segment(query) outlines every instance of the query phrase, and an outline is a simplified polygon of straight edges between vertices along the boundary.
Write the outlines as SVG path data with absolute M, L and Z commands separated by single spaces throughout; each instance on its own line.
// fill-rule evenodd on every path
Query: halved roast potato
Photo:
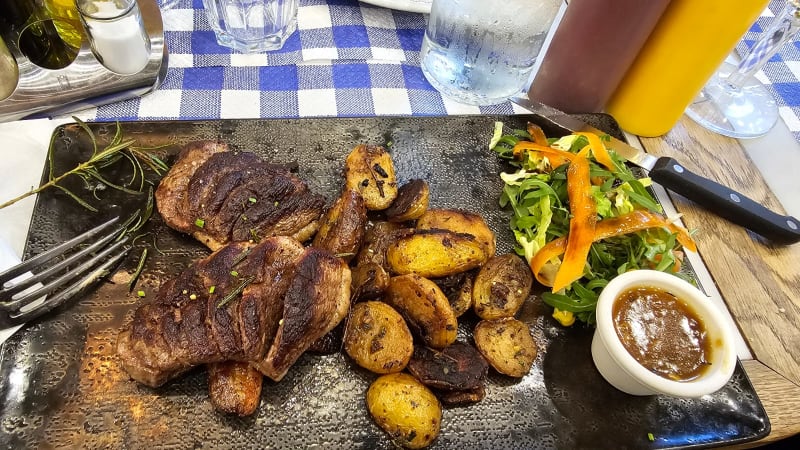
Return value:
M 367 145 L 357 145 L 347 157 L 345 163 L 345 189 L 356 190 L 363 196 L 367 210 L 382 210 L 388 208 L 397 196 L 398 189 L 394 166 L 390 155 L 383 147 Z
M 525 323 L 513 318 L 504 318 L 500 319 L 483 320 L 477 324 L 474 330 L 474 338 L 476 347 L 494 369 L 503 374 L 514 377 L 523 377 L 530 371 L 537 354 L 537 347 L 528 327 Z
M 429 200 L 429 187 L 426 181 L 421 179 L 414 179 L 399 188 L 397 197 L 392 203 L 390 207 L 386 209 L 385 213 L 388 220 L 392 222 L 402 222 L 419 218 L 427 211 Z
M 530 268 L 520 257 L 514 254 L 506 254 L 491 258 L 479 271 L 475 278 L 472 290 L 473 307 L 476 314 L 483 319 L 495 319 L 505 317 L 513 317 L 521 307 L 530 294 L 533 278 Z
M 208 374 L 208 386 L 210 399 L 216 411 L 243 416 L 248 416 L 254 413 L 260 402 L 262 387 L 263 375 L 247 362 L 231 361 L 207 364 Z
M 393 441 L 397 444 L 407 448 L 421 448 L 430 445 L 439 434 L 442 414 L 441 405 L 435 394 L 411 375 L 404 373 L 394 373 L 380 376 L 368 388 L 366 399 L 368 411 L 380 428 L 387 432 Z
M 496 249 L 496 244 L 495 235 L 484 220 L 482 216 L 471 212 L 453 209 L 428 209 L 417 221 L 416 228 L 421 229 L 442 229 L 451 231 L 457 233 L 462 233 L 471 234 L 486 247 L 486 251 L 489 257 L 494 256 Z
M 390 276 L 383 267 L 376 263 L 370 262 L 358 265 L 351 270 L 352 274 L 352 293 L 356 301 L 375 299 L 381 296 L 389 286 Z
M 405 319 L 410 329 L 421 338 L 426 345 L 440 350 L 455 342 L 457 331 L 457 321 L 447 299 L 439 287 L 433 282 L 416 274 L 408 274 L 391 278 L 389 288 L 384 295 L 384 301 L 394 307 Z
M 364 236 L 367 219 L 367 212 L 364 200 L 361 194 L 354 190 L 344 190 L 322 217 L 319 228 L 312 242 L 313 247 L 323 248 L 348 262 L 352 260 L 360 248 Z
M 388 304 L 377 301 L 366 301 L 354 305 L 351 310 L 345 330 L 344 341 L 344 348 L 346 352 L 358 365 L 376 373 L 382 374 L 400 372 L 406 367 L 414 351 L 412 335 L 402 316 Z
M 485 245 L 481 243 L 471 234 L 462 234 L 440 229 L 424 230 L 417 229 L 411 233 L 399 237 L 386 248 L 386 260 L 391 272 L 399 275 L 413 273 L 429 278 L 442 277 L 469 270 L 480 266 L 486 262 L 489 257 Z

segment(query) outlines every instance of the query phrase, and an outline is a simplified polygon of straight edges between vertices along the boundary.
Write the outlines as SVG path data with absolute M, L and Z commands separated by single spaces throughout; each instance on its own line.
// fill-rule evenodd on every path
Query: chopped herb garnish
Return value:
M 279 201 L 275 201 L 274 204 L 275 207 L 278 207 L 280 203 Z
M 144 297 L 146 296 L 145 291 L 141 290 L 140 289 L 137 293 L 137 296 L 140 297 Z
M 655 439 L 653 433 L 649 433 L 647 434 L 649 442 L 654 442 Z
M 202 228 L 203 228 L 205 224 L 205 220 L 201 218 L 197 218 L 194 223 L 197 227 Z
M 230 272 L 231 276 L 236 277 L 240 276 L 239 275 L 238 271 L 234 270 Z
M 197 299 L 197 295 L 193 293 L 189 296 L 190 300 L 195 300 Z
M 213 294 L 215 291 L 216 286 L 211 286 L 209 289 L 209 294 Z
M 253 204 L 257 202 L 257 199 L 254 197 L 249 197 L 248 200 L 251 204 Z

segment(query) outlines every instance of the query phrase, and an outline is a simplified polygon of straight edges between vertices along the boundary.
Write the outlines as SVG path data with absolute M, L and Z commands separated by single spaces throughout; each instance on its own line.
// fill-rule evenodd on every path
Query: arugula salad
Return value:
M 489 147 L 517 170 L 513 172 L 500 174 L 505 185 L 500 200 L 500 206 L 514 210 L 510 225 L 517 243 L 516 251 L 527 260 L 536 279 L 552 290 L 542 294 L 543 301 L 554 308 L 553 317 L 563 325 L 570 327 L 576 320 L 593 325 L 595 308 L 600 291 L 615 276 L 630 270 L 645 268 L 674 273 L 679 276 L 684 250 L 697 251 L 689 232 L 665 218 L 661 207 L 646 188 L 652 183 L 649 178 L 636 178 L 620 156 L 604 146 L 609 137 L 586 133 L 577 133 L 558 138 L 547 138 L 539 126 L 529 123 L 526 130 L 504 130 L 503 122 L 497 122 Z

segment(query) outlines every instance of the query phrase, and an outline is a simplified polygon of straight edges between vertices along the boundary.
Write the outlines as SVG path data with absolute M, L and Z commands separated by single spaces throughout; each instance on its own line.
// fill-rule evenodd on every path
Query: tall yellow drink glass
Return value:
M 606 111 L 613 116 L 624 130 L 642 136 L 656 136 L 663 135 L 672 128 L 687 107 L 768 4 L 769 0 L 672 0 L 653 32 L 607 104 Z

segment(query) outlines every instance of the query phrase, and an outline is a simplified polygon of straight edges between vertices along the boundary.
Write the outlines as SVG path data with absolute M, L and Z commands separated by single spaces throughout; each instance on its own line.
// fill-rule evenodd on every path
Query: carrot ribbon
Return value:
M 696 252 L 696 244 L 686 230 L 668 221 L 659 215 L 643 210 L 637 210 L 625 215 L 600 221 L 596 225 L 593 238 L 593 242 L 620 235 L 627 234 L 651 228 L 665 228 L 676 234 L 679 243 L 688 250 Z M 542 269 L 547 262 L 565 253 L 568 246 L 568 237 L 561 237 L 549 242 L 536 253 L 530 262 L 531 269 L 537 280 L 545 286 L 551 286 L 550 282 L 541 276 Z M 553 292 L 558 290 L 553 282 Z

